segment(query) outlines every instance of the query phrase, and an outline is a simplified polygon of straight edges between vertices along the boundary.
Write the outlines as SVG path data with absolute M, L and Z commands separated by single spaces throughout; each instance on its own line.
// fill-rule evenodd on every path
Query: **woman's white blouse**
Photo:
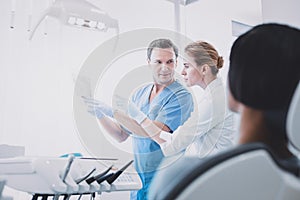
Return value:
M 233 113 L 228 110 L 225 88 L 220 78 L 217 78 L 207 86 L 201 99 L 198 98 L 195 103 L 195 109 L 192 113 L 190 118 L 181 126 L 177 130 L 172 133 L 162 131 L 159 137 L 167 141 L 160 145 L 165 156 L 171 156 L 176 154 L 185 150 L 185 155 L 203 157 L 216 153 L 229 147 L 233 146 L 235 130 Z

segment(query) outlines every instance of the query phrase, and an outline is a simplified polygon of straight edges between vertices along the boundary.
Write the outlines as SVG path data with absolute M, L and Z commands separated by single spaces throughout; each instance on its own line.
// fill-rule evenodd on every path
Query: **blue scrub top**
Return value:
M 192 111 L 194 107 L 193 103 L 192 96 L 178 81 L 175 81 L 167 87 L 150 102 L 149 103 L 149 98 L 153 85 L 151 84 L 144 86 L 134 93 L 131 99 L 143 113 L 145 113 L 150 120 L 158 121 L 166 125 L 173 131 L 177 129 L 181 125 L 189 118 Z M 148 187 L 153 177 L 156 170 L 160 163 L 163 158 L 163 154 L 161 150 L 159 145 L 151 139 L 137 136 L 133 132 L 133 137 L 133 148 L 135 161 L 134 164 L 137 171 L 138 172 L 143 183 L 143 187 L 137 194 L 137 199 L 144 199 L 147 192 Z

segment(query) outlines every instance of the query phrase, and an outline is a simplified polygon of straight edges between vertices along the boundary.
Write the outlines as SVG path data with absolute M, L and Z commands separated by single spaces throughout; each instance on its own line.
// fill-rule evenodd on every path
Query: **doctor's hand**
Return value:
M 103 102 L 95 99 L 82 96 L 82 97 L 84 101 L 87 106 L 87 111 L 91 114 L 95 116 L 99 119 L 103 118 L 105 116 L 113 117 L 113 112 L 112 108 Z
M 115 103 L 117 109 L 120 110 L 127 112 L 129 116 L 133 119 L 139 124 L 140 124 L 148 117 L 131 101 L 126 99 L 126 98 L 116 95 L 115 94 L 113 99 Z
M 112 99 L 113 101 L 113 106 L 115 110 L 120 110 L 124 112 L 125 113 L 127 113 L 128 109 L 128 101 L 129 103 L 128 99 L 127 99 L 123 97 L 118 95 L 114 95 Z

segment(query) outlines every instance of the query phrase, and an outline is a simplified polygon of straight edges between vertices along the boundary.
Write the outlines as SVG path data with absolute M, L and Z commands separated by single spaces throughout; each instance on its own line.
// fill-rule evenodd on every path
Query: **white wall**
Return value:
M 284 1 L 278 0 L 262 0 L 262 17 L 264 22 L 276 22 L 290 25 L 295 27 L 300 28 L 300 14 L 299 10 L 300 6 L 300 1 L 296 0 L 288 0 Z
M 10 29 L 10 15 L 12 0 L 1 0 L 0 5 L 0 109 L 0 143 L 25 146 L 26 150 L 26 155 L 55 156 L 70 152 L 82 152 L 87 155 L 85 147 L 81 144 L 73 118 L 72 100 L 73 96 L 74 82 L 82 64 L 91 52 L 104 41 L 113 36 L 115 33 L 112 29 L 105 33 L 84 30 L 63 26 L 52 18 L 48 18 L 38 29 L 32 41 L 28 41 L 28 15 L 32 12 L 32 25 L 41 13 L 53 0 L 16 0 L 14 29 Z M 215 45 L 225 60 L 225 66 L 221 73 L 222 78 L 226 79 L 229 52 L 233 39 L 231 33 L 231 20 L 234 19 L 252 25 L 261 23 L 261 7 L 260 0 L 230 0 L 226 1 L 214 0 L 201 0 L 185 7 L 181 6 L 180 20 L 182 33 L 194 40 L 206 40 Z M 129 0 L 125 1 L 107 0 L 91 0 L 91 2 L 107 11 L 112 17 L 118 19 L 121 33 L 139 28 L 154 27 L 174 30 L 175 25 L 174 16 L 174 8 L 171 2 L 163 0 Z M 109 194 L 106 198 L 112 198 L 114 194 Z

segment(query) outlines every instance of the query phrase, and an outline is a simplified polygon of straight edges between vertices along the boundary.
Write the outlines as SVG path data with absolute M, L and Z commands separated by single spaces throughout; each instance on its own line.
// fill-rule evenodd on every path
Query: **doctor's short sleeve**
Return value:
M 171 95 L 161 108 L 160 112 L 159 113 L 155 119 L 155 121 L 158 121 L 168 126 L 171 130 L 173 132 L 189 118 L 191 113 L 192 112 L 194 107 L 192 95 L 187 91 L 187 90 L 184 89 L 177 91 Z

